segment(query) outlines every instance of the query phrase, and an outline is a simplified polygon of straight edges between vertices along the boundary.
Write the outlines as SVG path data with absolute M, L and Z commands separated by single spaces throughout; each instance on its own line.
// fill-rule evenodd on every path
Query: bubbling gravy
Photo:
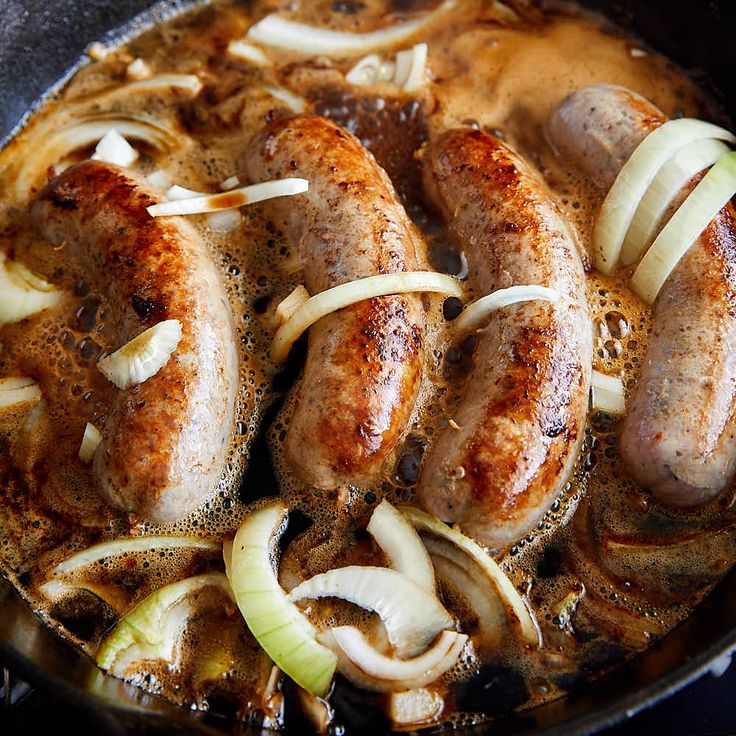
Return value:
M 302 485 L 284 461 L 283 446 L 301 360 L 299 344 L 284 369 L 269 359 L 272 311 L 301 281 L 297 257 L 260 204 L 240 209 L 229 229 L 205 214 L 191 217 L 210 246 L 227 288 L 239 342 L 240 382 L 235 430 L 221 480 L 203 509 L 163 530 L 105 506 L 77 454 L 86 421 L 102 427 L 113 388 L 95 367 L 100 356 L 116 349 L 105 298 L 90 288 L 88 275 L 59 248 L 41 242 L 29 214 L 29 204 L 44 181 L 27 174 L 42 141 L 67 124 L 100 116 L 143 117 L 175 132 L 168 151 L 138 144 L 137 170 L 195 190 L 217 192 L 219 182 L 242 174 L 241 158 L 250 138 L 265 122 L 301 108 L 329 117 L 356 135 L 386 169 L 426 245 L 423 266 L 463 276 L 463 253 L 426 205 L 414 153 L 433 132 L 459 126 L 479 127 L 503 139 L 540 172 L 564 215 L 576 229 L 587 266 L 591 224 L 604 193 L 569 173 L 546 142 L 542 127 L 554 108 L 574 89 L 600 82 L 624 85 L 649 98 L 669 116 L 721 117 L 708 98 L 676 65 L 621 32 L 604 18 L 564 3 L 542 9 L 532 4 L 460 0 L 411 40 L 429 44 L 429 83 L 409 94 L 390 84 L 348 85 L 344 75 L 360 57 L 334 58 L 270 51 L 274 64 L 262 67 L 227 55 L 227 45 L 269 11 L 332 30 L 366 32 L 428 12 L 438 4 L 429 0 L 302 0 L 282 8 L 276 2 L 216 0 L 159 24 L 83 67 L 39 109 L 0 155 L 0 250 L 20 260 L 65 291 L 60 305 L 0 330 L 0 376 L 33 375 L 43 391 L 42 403 L 0 414 L 0 566 L 39 615 L 92 656 L 102 635 L 123 613 L 162 585 L 199 573 L 223 569 L 220 554 L 194 550 L 135 553 L 98 563 L 78 573 L 86 585 L 51 602 L 38 590 L 51 568 L 74 552 L 106 539 L 163 531 L 217 541 L 232 537 L 247 510 L 278 494 L 294 512 L 279 570 L 285 589 L 312 575 L 346 564 L 387 564 L 364 528 L 372 510 L 383 497 L 393 503 L 411 502 L 423 455 L 460 401 L 473 350 L 472 339 L 452 345 L 446 323 L 456 305 L 428 296 L 427 354 L 422 391 L 401 446 L 372 484 L 319 492 Z M 495 557 L 534 610 L 543 644 L 537 651 L 522 647 L 511 629 L 491 645 L 465 654 L 445 677 L 429 686 L 445 700 L 441 719 L 461 724 L 552 700 L 649 646 L 687 616 L 736 559 L 732 489 L 697 510 L 665 510 L 626 477 L 616 453 L 617 419 L 598 412 L 590 415 L 581 452 L 567 486 L 534 530 Z M 200 595 L 175 668 L 154 661 L 129 675 L 134 682 L 175 702 L 219 710 L 227 703 L 240 717 L 280 724 L 282 695 L 273 685 L 271 664 L 248 631 L 238 610 L 215 590 Z M 588 295 L 594 322 L 594 368 L 623 377 L 627 394 L 634 388 L 651 327 L 651 312 L 629 289 L 623 276 L 606 277 L 588 270 Z M 132 90 L 125 87 L 128 64 L 142 58 L 154 73 L 197 74 L 205 86 L 197 95 L 174 89 Z M 376 618 L 348 604 L 319 601 L 310 606 L 310 616 L 319 624 L 351 623 L 371 633 Z M 441 594 L 468 634 L 478 630 L 478 620 L 449 585 Z M 333 696 L 336 724 L 350 719 L 340 702 L 348 686 L 341 680 Z M 93 145 L 46 166 L 87 158 Z

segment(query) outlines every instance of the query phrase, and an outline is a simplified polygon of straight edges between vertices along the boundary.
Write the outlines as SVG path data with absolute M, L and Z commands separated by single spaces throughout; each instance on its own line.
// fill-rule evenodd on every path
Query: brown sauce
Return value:
M 39 381 L 45 398 L 42 405 L 0 415 L 0 566 L 46 621 L 58 623 L 90 655 L 118 614 L 89 591 L 50 604 L 37 590 L 49 569 L 75 551 L 107 539 L 158 530 L 107 508 L 94 491 L 89 471 L 76 457 L 85 423 L 104 416 L 111 389 L 94 365 L 101 354 L 114 348 L 104 297 L 91 292 L 78 265 L 40 241 L 28 216 L 28 203 L 43 180 L 29 176 L 23 162 L 52 132 L 76 120 L 102 114 L 145 116 L 175 130 L 178 141 L 166 152 L 140 146 L 139 173 L 165 172 L 172 184 L 215 193 L 219 182 L 242 172 L 238 161 L 250 137 L 267 120 L 290 112 L 289 105 L 267 90 L 276 86 L 302 98 L 306 109 L 328 116 L 358 136 L 388 172 L 427 245 L 427 261 L 437 269 L 462 274 L 462 257 L 456 245 L 425 207 L 414 152 L 432 131 L 468 124 L 499 135 L 538 169 L 585 245 L 602 193 L 565 172 L 544 141 L 543 123 L 566 94 L 588 84 L 604 82 L 628 86 L 652 100 L 669 116 L 709 117 L 710 102 L 672 62 L 640 46 L 601 18 L 565 4 L 549 10 L 465 0 L 420 35 L 429 45 L 430 85 L 414 96 L 389 87 L 350 87 L 343 78 L 356 59 L 328 61 L 284 52 L 276 64 L 263 68 L 227 57 L 225 47 L 274 6 L 217 0 L 145 32 L 104 60 L 87 64 L 34 117 L 0 155 L 0 247 L 65 290 L 61 306 L 0 330 L 0 375 L 31 375 Z M 643 649 L 687 616 L 736 558 L 732 489 L 694 512 L 666 511 L 627 479 L 616 453 L 616 420 L 598 413 L 591 415 L 581 453 L 567 486 L 536 528 L 499 557 L 505 572 L 528 598 L 538 620 L 544 644 L 539 651 L 526 650 L 509 634 L 492 651 L 464 658 L 435 687 L 446 699 L 444 716 L 459 724 L 559 697 L 586 677 L 596 676 Z M 217 232 L 206 215 L 192 218 L 210 243 L 228 291 L 240 345 L 241 377 L 236 428 L 221 484 L 204 509 L 165 530 L 219 541 L 232 536 L 249 506 L 278 492 L 312 524 L 289 545 L 280 568 L 283 585 L 344 564 L 385 564 L 380 552 L 363 530 L 379 499 L 410 502 L 424 452 L 448 420 L 463 391 L 463 378 L 472 359 L 472 344 L 449 345 L 444 317 L 456 307 L 432 296 L 425 381 L 406 436 L 392 460 L 370 486 L 325 492 L 303 488 L 283 461 L 282 444 L 295 392 L 288 390 L 299 372 L 298 347 L 285 371 L 268 360 L 272 309 L 301 281 L 294 255 L 259 205 L 242 208 L 234 232 Z M 236 611 L 211 595 L 188 628 L 179 664 L 171 670 L 158 663 L 131 675 L 135 682 L 172 700 L 204 707 L 230 699 L 240 717 L 271 717 L 262 697 L 272 670 Z M 588 293 L 594 320 L 594 368 L 623 376 L 628 393 L 634 388 L 651 329 L 651 312 L 629 291 L 623 278 L 588 272 Z M 223 569 L 217 554 L 159 552 L 133 555 L 83 571 L 86 584 L 114 590 L 124 611 L 162 585 L 201 572 Z M 332 29 L 364 32 L 432 8 L 433 2 L 303 0 L 285 15 Z M 195 99 L 183 91 L 121 92 L 128 62 L 143 58 L 156 73 L 198 73 L 206 85 Z M 314 616 L 372 628 L 376 620 L 347 604 L 314 604 Z M 462 620 L 473 620 L 456 593 L 446 589 L 447 603 Z M 504 696 L 482 688 L 493 676 Z M 207 679 L 218 667 L 231 673 L 224 679 Z M 90 147 L 75 152 L 74 159 L 89 155 Z

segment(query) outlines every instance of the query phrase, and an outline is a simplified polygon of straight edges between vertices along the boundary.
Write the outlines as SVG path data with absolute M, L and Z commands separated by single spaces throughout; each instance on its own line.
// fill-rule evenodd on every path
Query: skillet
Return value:
M 687 621 L 641 655 L 605 678 L 582 686 L 567 698 L 486 726 L 458 731 L 463 736 L 478 736 L 488 733 L 529 734 L 581 734 L 595 732 L 663 699 L 707 671 L 714 659 L 736 648 L 736 570 L 731 572 Z M 0 3 L 0 141 L 7 137 L 48 87 L 73 72 L 83 48 L 91 41 L 125 37 L 190 3 L 185 0 L 167 0 L 152 7 L 148 0 L 5 0 Z M 186 711 L 114 679 L 102 676 L 85 656 L 43 625 L 4 579 L 0 578 L 0 662 L 33 684 L 82 709 L 100 733 L 121 734 L 132 731 L 161 732 L 231 733 L 231 727 L 222 721 Z M 736 54 L 733 49 L 736 8 L 727 0 L 693 3 L 688 0 L 622 0 L 586 0 L 583 4 L 601 11 L 698 76 L 698 80 L 722 100 L 729 115 L 736 119 Z M 378 734 L 375 723 L 355 708 L 348 733 Z M 479 695 L 479 709 L 489 706 Z

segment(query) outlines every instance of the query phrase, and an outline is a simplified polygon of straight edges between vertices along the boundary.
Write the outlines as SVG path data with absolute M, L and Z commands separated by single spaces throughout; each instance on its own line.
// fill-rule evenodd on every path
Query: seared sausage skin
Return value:
M 178 319 L 183 325 L 183 337 L 166 365 L 154 377 L 125 391 L 110 386 L 112 399 L 101 443 L 93 459 L 93 470 L 100 493 L 113 505 L 154 523 L 167 523 L 182 517 L 207 500 L 221 474 L 234 422 L 235 397 L 238 381 L 238 362 L 231 313 L 222 282 L 206 246 L 192 226 L 182 218 L 152 218 L 145 209 L 158 201 L 145 185 L 120 168 L 100 162 L 86 161 L 64 171 L 41 191 L 32 209 L 42 235 L 53 244 L 64 244 L 71 257 L 76 258 L 98 291 L 107 297 L 111 314 L 109 325 L 119 346 L 153 325 L 167 319 Z
M 482 132 L 462 129 L 446 132 L 422 150 L 424 189 L 464 247 L 469 265 L 468 280 L 476 298 L 508 286 L 537 284 L 556 289 L 561 298 L 557 304 L 538 300 L 508 307 L 492 313 L 488 326 L 476 336 L 475 362 L 463 399 L 454 418 L 460 429 L 446 428 L 424 462 L 418 491 L 420 503 L 441 519 L 459 523 L 467 532 L 492 548 L 506 545 L 522 537 L 545 513 L 566 480 L 575 461 L 585 427 L 592 356 L 592 340 L 583 266 L 572 235 L 536 176 L 500 141 Z
M 661 289 L 654 306 L 654 326 L 642 372 L 620 432 L 620 453 L 631 475 L 661 501 L 676 506 L 694 506 L 718 494 L 733 476 L 736 459 L 736 420 L 733 413 L 736 388 L 736 219 L 731 203 L 714 218 L 699 239 L 688 250 Z M 622 165 L 649 132 L 667 120 L 663 113 L 646 99 L 624 88 L 599 85 L 576 91 L 562 103 L 548 123 L 548 136 L 562 157 L 608 190 Z M 681 202 L 701 177 L 697 177 L 685 187 L 678 198 Z
M 310 329 L 308 353 L 295 408 L 284 443 L 287 460 L 300 477 L 314 487 L 325 489 L 359 483 L 374 476 L 403 434 L 416 399 L 423 362 L 425 318 L 419 295 L 398 295 L 367 300 L 323 318 Z M 377 274 L 416 270 L 418 238 L 386 174 L 356 138 L 327 119 L 312 115 L 301 115 L 271 123 L 249 146 L 246 167 L 253 181 L 297 175 L 309 179 L 309 190 L 297 200 L 277 199 L 267 205 L 303 261 L 305 286 L 312 295 L 344 283 Z

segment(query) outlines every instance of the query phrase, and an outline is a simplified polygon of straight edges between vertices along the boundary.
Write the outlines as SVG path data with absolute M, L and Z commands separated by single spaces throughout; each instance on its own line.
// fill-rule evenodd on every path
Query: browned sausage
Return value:
M 446 428 L 426 459 L 420 479 L 419 500 L 430 511 L 445 520 L 459 523 L 470 534 L 493 548 L 508 544 L 523 536 L 548 509 L 573 467 L 584 432 L 592 361 L 592 340 L 583 266 L 572 236 L 538 179 L 520 159 L 499 141 L 483 132 L 462 129 L 447 132 L 426 146 L 422 153 L 425 190 L 465 249 L 469 265 L 468 279 L 476 297 L 513 285 L 537 284 L 555 289 L 561 297 L 557 303 L 534 301 L 507 307 L 492 314 L 488 325 L 476 338 L 475 364 L 467 384 L 465 397 L 454 418 L 460 429 Z
M 224 287 L 207 247 L 190 224 L 181 218 L 152 218 L 145 209 L 157 200 L 143 184 L 122 169 L 100 162 L 86 161 L 64 171 L 40 192 L 33 211 L 42 233 L 52 244 L 65 243 L 70 255 L 76 258 L 95 286 L 108 299 L 116 343 L 120 346 L 147 328 L 165 319 L 177 319 L 183 324 L 183 337 L 165 367 L 141 384 L 125 391 L 111 388 L 112 402 L 103 433 L 103 440 L 94 457 L 93 469 L 100 492 L 111 504 L 157 524 L 173 521 L 194 510 L 213 490 L 223 468 L 234 421 L 235 394 L 238 382 L 238 363 L 232 318 Z
M 318 488 L 333 488 L 346 484 L 357 484 L 374 476 L 404 432 L 416 398 L 422 369 L 425 317 L 418 295 L 373 298 L 329 315 L 310 328 L 308 353 L 295 409 L 288 428 L 286 450 L 288 461 L 303 480 Z M 304 284 L 311 295 L 347 282 L 377 274 L 417 270 L 416 250 L 419 241 L 387 175 L 355 137 L 328 120 L 314 115 L 301 115 L 271 123 L 249 147 L 246 168 L 253 181 L 297 175 L 309 179 L 309 190 L 295 202 L 279 198 L 268 205 L 304 262 Z
M 736 388 L 736 217 L 731 204 L 722 210 L 684 256 L 661 289 L 654 307 L 654 327 L 640 378 L 620 432 L 620 452 L 632 476 L 666 503 L 681 506 L 695 505 L 719 493 L 732 478 L 736 459 L 736 419 L 733 412 Z M 644 98 L 626 89 L 604 84 L 578 90 L 564 101 L 549 121 L 548 135 L 562 157 L 608 190 L 624 162 L 649 132 L 667 120 L 663 113 Z M 698 177 L 681 191 L 680 202 L 697 183 Z

